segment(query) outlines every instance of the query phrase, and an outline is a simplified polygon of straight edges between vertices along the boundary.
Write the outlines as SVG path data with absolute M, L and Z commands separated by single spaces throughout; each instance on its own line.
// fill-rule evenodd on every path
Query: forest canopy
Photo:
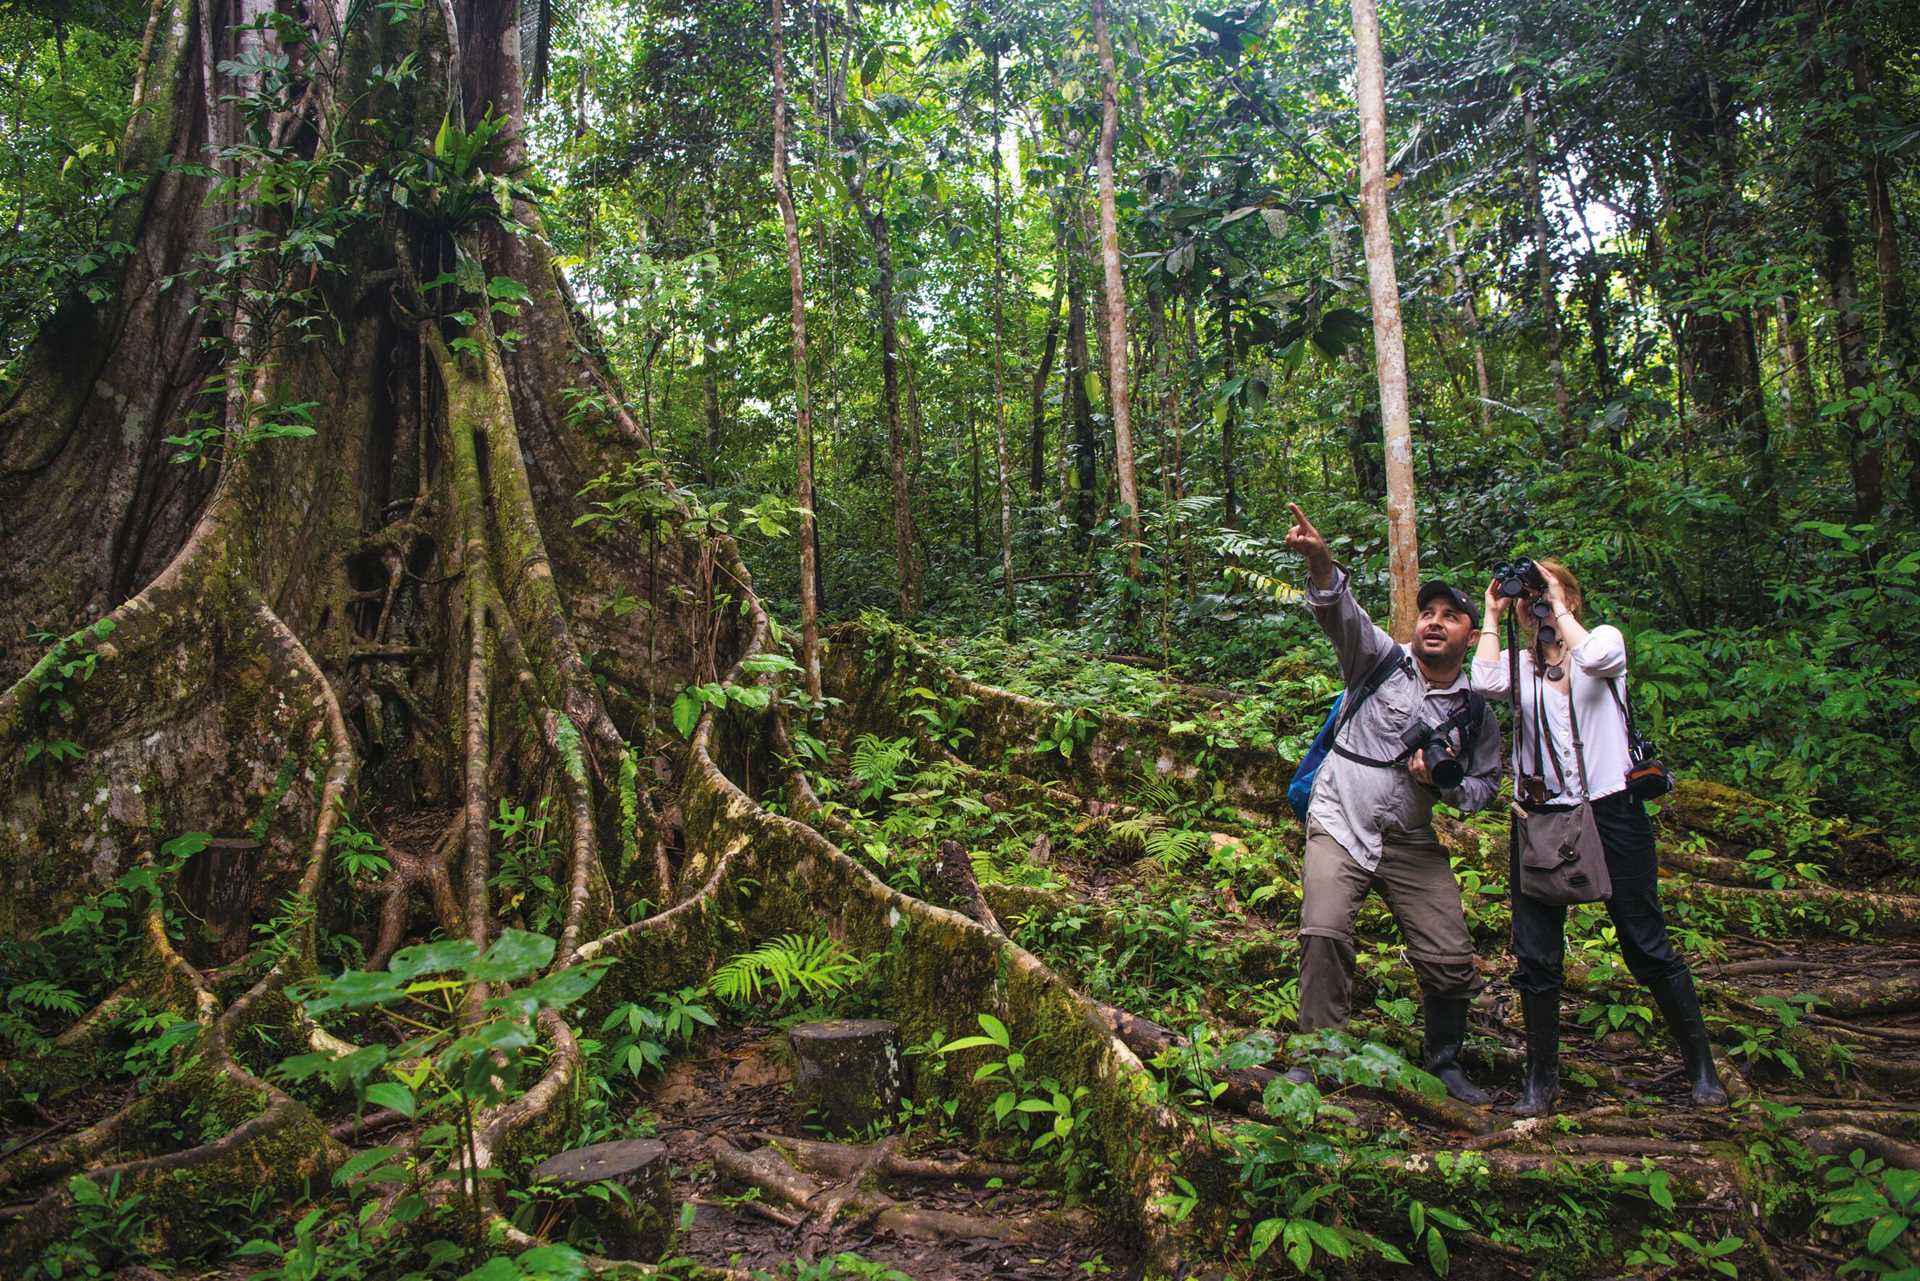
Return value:
M 1920 944 L 1920 337 L 1911 297 L 1920 250 L 1920 9 L 1898 0 L 1308 0 L 1193 7 L 1150 0 L 234 0 L 28 0 L 0 18 L 0 879 L 0 1273 L 33 1277 L 1116 1276 L 1914 1276 L 1920 1251 Z M 1690 1109 L 1672 1046 L 1599 904 L 1571 909 L 1558 1120 L 1463 1105 L 1422 1068 L 1421 992 L 1385 911 L 1360 913 L 1352 1027 L 1301 1033 L 1303 832 L 1285 789 L 1343 683 L 1285 531 L 1309 511 L 1366 611 L 1407 640 L 1420 582 L 1445 579 L 1478 603 L 1498 564 L 1551 556 L 1584 585 L 1584 621 L 1622 634 L 1635 719 L 1679 784 L 1653 807 L 1667 928 L 1692 965 L 1729 1110 Z M 1507 807 L 1437 818 L 1479 967 L 1463 1062 L 1509 1104 L 1529 1053 L 1512 979 Z M 806 1057 L 880 1045 L 874 1071 Z M 861 1082 L 859 1101 L 807 1094 L 821 1078 Z

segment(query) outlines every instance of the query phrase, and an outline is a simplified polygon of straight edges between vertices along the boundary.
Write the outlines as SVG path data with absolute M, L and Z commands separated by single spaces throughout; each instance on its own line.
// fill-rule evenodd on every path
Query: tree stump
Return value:
M 813 1119 L 833 1134 L 849 1134 L 896 1117 L 905 1084 L 898 1023 L 875 1020 L 834 1020 L 793 1026 L 788 1033 L 795 1058 L 794 1092 L 799 1120 Z
M 655 1139 L 607 1142 L 559 1154 L 535 1166 L 532 1179 L 556 1197 L 571 1198 L 562 1214 L 572 1211 L 601 1240 L 609 1257 L 655 1262 L 666 1254 L 674 1236 L 675 1217 L 666 1146 Z M 626 1192 L 624 1197 L 610 1187 L 595 1191 L 600 1185 L 613 1185 Z

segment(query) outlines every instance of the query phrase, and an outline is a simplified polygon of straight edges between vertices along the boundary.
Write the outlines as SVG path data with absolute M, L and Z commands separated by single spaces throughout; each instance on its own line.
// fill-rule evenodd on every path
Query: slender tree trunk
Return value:
M 1524 115 L 1525 161 L 1529 203 L 1534 233 L 1536 268 L 1549 371 L 1555 404 L 1556 420 L 1562 432 L 1564 447 L 1570 447 L 1572 427 L 1562 351 L 1562 337 L 1555 280 L 1550 250 L 1550 240 L 1539 173 L 1536 113 L 1529 93 Z
M 1110 406 L 1115 438 L 1115 472 L 1124 532 L 1128 545 L 1128 576 L 1137 579 L 1139 572 L 1140 513 L 1132 437 L 1126 317 L 1126 295 L 1122 270 L 1115 200 L 1114 153 L 1118 123 L 1117 72 L 1107 25 L 1105 0 L 1093 0 L 1095 37 L 1104 76 L 1101 138 L 1098 159 L 1101 247 L 1104 267 Z
M 1858 399 L 1851 394 L 1871 384 L 1871 367 L 1858 296 L 1851 220 L 1834 171 L 1837 142 L 1829 125 L 1817 129 L 1812 153 L 1811 189 L 1819 217 L 1822 274 L 1826 283 L 1842 382 L 1850 406 L 1842 416 L 1854 493 L 1853 520 L 1864 524 L 1876 518 L 1884 503 L 1884 446 L 1864 437 Z M 1825 38 L 1818 0 L 1805 0 L 1799 23 L 1803 44 L 1811 50 L 1804 69 L 1813 102 L 1829 103 L 1835 87 L 1828 84 L 1827 64 L 1819 49 Z
M 1789 422 L 1804 431 L 1815 422 L 1819 402 L 1812 375 L 1812 367 L 1796 294 L 1789 290 L 1776 299 L 1778 347 L 1783 371 L 1783 401 Z
M 1484 434 L 1491 426 L 1491 392 L 1484 347 L 1476 300 L 1467 278 L 1453 223 L 1450 218 L 1446 225 L 1447 248 L 1453 268 L 1455 291 L 1460 299 L 1462 324 L 1470 339 L 1478 397 L 1478 416 L 1481 430 Z
M 1053 294 L 1049 304 L 1040 360 L 1035 368 L 1032 379 L 1029 454 L 1029 478 L 1030 502 L 1037 505 L 1044 498 L 1046 450 L 1045 407 L 1046 389 L 1056 357 L 1061 323 L 1061 307 L 1065 292 L 1067 272 L 1063 248 L 1056 255 Z M 1063 400 L 1063 420 L 1066 405 Z
M 1856 39 L 1851 50 L 1851 67 L 1869 214 L 1874 234 L 1875 260 L 1880 309 L 1880 362 L 1899 381 L 1911 386 L 1915 356 L 1912 318 L 1903 266 L 1900 232 L 1893 204 L 1894 160 L 1875 140 L 1874 97 L 1880 86 L 1869 56 L 1869 46 L 1864 39 Z M 1908 464 L 1906 501 L 1911 515 L 1920 518 L 1920 426 L 1911 414 L 1902 417 L 1902 441 Z
M 1000 513 L 1000 536 L 1004 610 L 1010 619 L 1014 611 L 1013 534 L 1010 465 L 1007 435 L 1004 355 L 1004 216 L 1002 198 L 1002 90 L 998 33 L 989 33 L 993 106 L 991 160 L 992 165 L 994 334 L 993 347 L 996 464 Z
M 718 463 L 724 435 L 718 384 L 718 371 L 720 360 L 720 344 L 710 309 L 702 324 L 701 394 L 705 429 L 705 444 L 702 461 L 702 474 L 707 485 L 712 486 L 718 484 Z M 718 227 L 708 195 L 705 221 L 710 243 L 717 248 L 719 243 Z
M 801 659 L 808 696 L 817 702 L 821 694 L 814 529 L 813 454 L 806 340 L 806 317 L 800 237 L 787 167 L 783 0 L 771 0 L 773 91 L 773 184 L 784 228 L 790 289 L 791 354 L 796 400 L 797 503 L 801 509 L 799 585 L 802 634 Z
M 1223 494 L 1223 525 L 1230 529 L 1238 529 L 1238 509 L 1235 460 L 1236 403 L 1230 396 L 1226 401 L 1220 421 L 1221 471 Z M 1223 382 L 1232 380 L 1236 373 L 1236 357 L 1231 300 L 1226 266 L 1222 263 L 1216 301 L 1221 334 Z
M 1419 566 L 1406 366 L 1396 274 L 1387 208 L 1384 75 L 1378 16 L 1374 0 L 1352 0 L 1357 59 L 1356 90 L 1361 120 L 1361 200 L 1383 425 L 1389 535 L 1392 635 L 1401 642 L 1411 638 L 1416 618 Z
M 1093 427 L 1088 380 L 1093 377 L 1088 346 L 1086 289 L 1079 266 L 1085 257 L 1074 246 L 1069 254 L 1067 353 L 1064 364 L 1063 410 L 1070 409 L 1071 435 L 1064 433 L 1061 454 L 1061 491 L 1077 530 L 1077 550 L 1086 551 L 1097 513 L 1098 440 Z

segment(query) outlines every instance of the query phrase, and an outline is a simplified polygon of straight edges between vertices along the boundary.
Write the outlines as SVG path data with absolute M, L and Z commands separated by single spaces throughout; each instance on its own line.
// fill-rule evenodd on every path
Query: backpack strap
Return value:
M 1376 692 L 1390 676 L 1404 667 L 1410 668 L 1413 660 L 1396 645 L 1376 666 L 1361 685 L 1352 690 L 1344 702 L 1339 720 L 1326 740 L 1330 750 L 1346 758 L 1374 765 L 1390 765 L 1398 762 L 1382 762 L 1359 756 L 1340 746 L 1339 736 L 1364 702 Z

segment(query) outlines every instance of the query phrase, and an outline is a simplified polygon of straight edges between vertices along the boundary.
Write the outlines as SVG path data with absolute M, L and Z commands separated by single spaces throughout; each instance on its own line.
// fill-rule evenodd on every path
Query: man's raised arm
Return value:
M 1347 576 L 1334 562 L 1324 538 L 1296 504 L 1289 503 L 1295 522 L 1285 535 L 1285 544 L 1305 558 L 1308 570 L 1307 602 L 1335 648 L 1344 683 L 1350 686 L 1365 679 L 1395 645 L 1387 633 L 1376 625 L 1359 605 L 1348 587 Z

